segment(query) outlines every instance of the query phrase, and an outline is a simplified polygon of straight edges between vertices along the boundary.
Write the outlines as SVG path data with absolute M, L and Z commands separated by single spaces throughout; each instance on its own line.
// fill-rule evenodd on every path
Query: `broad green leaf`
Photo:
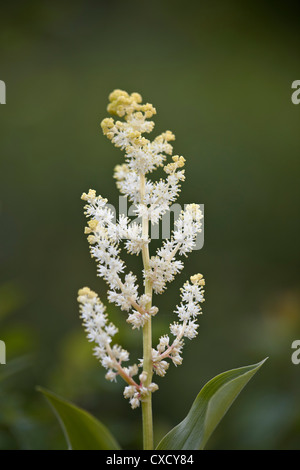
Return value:
M 164 437 L 157 446 L 157 449 L 166 450 L 202 450 L 216 427 L 243 388 L 251 378 L 259 369 L 266 360 L 266 359 L 259 363 L 227 371 L 218 375 L 207 383 L 198 394 L 189 412 L 183 421 L 176 426 L 168 433 Z
M 119 450 L 120 448 L 118 443 L 106 427 L 99 421 L 89 413 L 68 401 L 45 389 L 38 387 L 38 389 L 47 399 L 50 403 L 59 421 L 65 435 L 69 450 Z

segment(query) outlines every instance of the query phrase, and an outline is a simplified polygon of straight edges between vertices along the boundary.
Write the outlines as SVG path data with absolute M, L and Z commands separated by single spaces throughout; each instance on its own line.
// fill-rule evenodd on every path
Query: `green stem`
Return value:
M 143 431 L 143 444 L 144 450 L 153 450 L 153 429 L 152 406 L 152 395 L 150 391 L 147 396 L 142 402 L 142 409 Z M 148 385 L 152 382 L 147 383 L 149 376 L 151 379 L 152 373 L 152 361 L 151 354 L 149 358 L 149 349 L 151 353 L 152 345 L 151 320 L 149 320 L 146 324 L 143 329 L 143 352 L 144 350 L 143 358 L 144 366 L 143 370 L 147 373 L 147 381 L 144 385 Z
M 143 444 L 144 450 L 153 450 L 153 429 L 152 406 L 152 394 L 150 391 L 146 397 L 142 402 L 143 437 Z M 147 373 L 147 378 L 144 385 L 149 386 L 152 381 L 153 370 L 152 361 L 152 333 L 151 316 L 143 328 L 143 371 Z M 146 272 L 150 267 L 149 260 L 149 249 L 148 245 L 143 246 L 142 253 L 143 265 Z M 152 304 L 152 284 L 149 280 L 145 280 L 145 294 L 150 295 L 150 300 L 146 306 L 146 310 L 149 311 Z M 148 239 L 149 233 L 149 223 L 148 218 L 144 216 L 142 219 L 142 236 L 145 240 Z M 144 175 L 140 174 L 140 187 L 141 203 L 143 203 L 145 195 L 145 186 L 146 180 Z

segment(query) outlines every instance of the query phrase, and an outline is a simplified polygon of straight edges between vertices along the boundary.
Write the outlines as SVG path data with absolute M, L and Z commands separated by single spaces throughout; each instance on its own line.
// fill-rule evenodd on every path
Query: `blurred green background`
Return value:
M 54 415 L 35 387 L 41 385 L 89 410 L 105 423 L 126 449 L 141 447 L 141 410 L 132 411 L 122 396 L 123 385 L 105 382 L 104 371 L 93 357 L 80 323 L 76 298 L 78 288 L 88 285 L 105 300 L 106 286 L 96 275 L 96 266 L 91 258 L 83 231 L 85 223 L 80 195 L 92 187 L 117 206 L 118 194 L 112 175 L 114 166 L 123 161 L 123 155 L 102 134 L 99 123 L 105 117 L 108 95 L 115 88 L 138 92 L 157 109 L 155 135 L 167 129 L 175 133 L 174 153 L 186 157 L 186 180 L 178 203 L 196 202 L 205 204 L 205 245 L 187 259 L 184 270 L 156 302 L 162 313 L 154 321 L 154 344 L 173 318 L 171 313 L 179 298 L 178 289 L 190 275 L 200 271 L 206 278 L 206 297 L 197 340 L 186 345 L 183 366 L 170 368 L 166 378 L 157 380 L 161 390 L 154 395 L 154 408 L 156 441 L 184 417 L 196 395 L 206 381 L 225 370 L 269 359 L 238 399 L 209 442 L 209 449 L 300 449 L 300 367 L 291 363 L 291 343 L 300 337 L 299 243 L 300 107 L 291 104 L 291 83 L 300 77 L 300 51 L 299 6 L 296 2 L 179 1 L 125 2 L 78 1 L 43 2 L 37 1 L 1 3 L 0 52 L 1 62 L 0 77 L 7 85 L 7 104 L 0 107 L 1 219 L 0 337 L 7 344 L 7 365 L 0 365 L 0 449 L 65 449 L 65 440 Z M 133 360 L 141 357 L 141 333 L 131 331 L 125 321 L 126 315 L 109 306 L 111 317 L 122 330 L 116 340 L 130 350 Z M 140 260 L 130 256 L 130 268 L 140 270 Z

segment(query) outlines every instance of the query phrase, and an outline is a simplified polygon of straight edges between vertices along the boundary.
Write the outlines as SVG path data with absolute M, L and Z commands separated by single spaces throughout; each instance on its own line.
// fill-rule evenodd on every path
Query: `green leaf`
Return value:
M 202 389 L 197 396 L 189 412 L 183 421 L 176 426 L 162 438 L 156 449 L 167 450 L 202 450 L 205 446 L 212 433 L 240 392 L 251 378 L 259 369 L 266 360 L 266 359 L 257 364 L 247 366 L 227 371 L 218 375 L 208 382 Z
M 103 424 L 90 414 L 84 410 L 76 406 L 70 402 L 45 389 L 38 387 L 37 390 L 41 392 L 47 399 L 50 403 L 59 421 L 65 435 L 69 450 L 120 450 L 120 447 L 118 443 L 109 431 Z

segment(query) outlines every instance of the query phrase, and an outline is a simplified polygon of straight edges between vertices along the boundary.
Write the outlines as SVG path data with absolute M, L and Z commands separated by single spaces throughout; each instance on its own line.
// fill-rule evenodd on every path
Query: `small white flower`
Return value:
M 159 344 L 157 346 L 157 350 L 161 353 L 165 351 L 166 347 L 168 347 L 169 343 L 170 340 L 168 335 L 163 335 L 165 336 L 160 337 Z
M 113 369 L 115 365 L 115 363 L 113 359 L 107 355 L 105 355 L 102 359 L 101 363 L 103 367 L 108 369 Z
M 106 373 L 105 377 L 107 380 L 112 381 L 116 381 L 116 376 L 117 376 L 116 372 L 114 372 L 111 370 L 110 370 Z
M 149 383 L 151 384 L 147 387 L 150 392 L 152 393 L 158 390 L 158 388 L 159 388 L 157 384 L 152 382 L 153 383 Z
M 146 371 L 144 371 L 139 375 L 139 379 L 141 383 L 144 383 L 147 379 L 147 375 L 148 375 Z
M 134 409 L 140 406 L 140 401 L 138 397 L 133 397 L 135 398 L 131 398 L 129 401 L 132 409 Z
M 126 399 L 133 397 L 136 392 L 136 387 L 132 386 L 126 386 L 123 393 L 125 398 L 128 398 Z

